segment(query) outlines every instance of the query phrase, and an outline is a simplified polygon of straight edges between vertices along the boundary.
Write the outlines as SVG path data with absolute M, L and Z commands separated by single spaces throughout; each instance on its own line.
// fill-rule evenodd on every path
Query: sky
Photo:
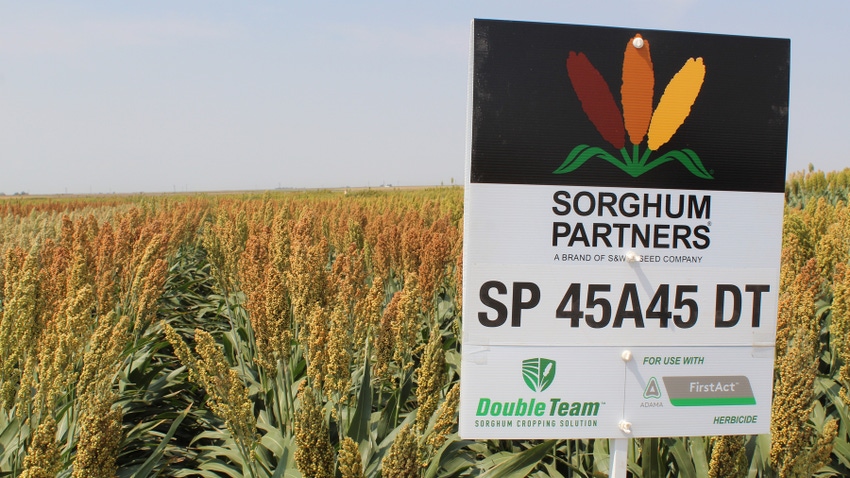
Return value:
M 236 190 L 437 185 L 462 184 L 465 164 L 470 27 L 473 18 L 578 24 L 791 38 L 788 172 L 809 167 L 829 171 L 850 167 L 845 141 L 850 135 L 850 58 L 846 23 L 850 15 L 848 0 L 798 1 L 704 0 L 502 0 L 358 1 L 276 1 L 156 0 L 141 2 L 88 1 L 65 2 L 0 0 L 0 193 L 67 194 Z

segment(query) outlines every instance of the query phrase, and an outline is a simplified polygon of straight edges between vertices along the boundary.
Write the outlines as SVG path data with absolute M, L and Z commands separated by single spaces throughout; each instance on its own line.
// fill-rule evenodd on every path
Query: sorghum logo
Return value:
M 574 171 L 591 158 L 598 157 L 615 165 L 633 177 L 637 177 L 669 161 L 678 160 L 695 176 L 705 179 L 713 179 L 712 175 L 703 165 L 698 155 L 691 148 L 669 151 L 651 160 L 652 155 L 668 142 L 688 116 L 701 88 L 706 70 L 702 58 L 689 58 L 668 83 L 655 110 L 653 106 L 655 80 L 648 42 L 638 34 L 627 43 L 623 61 L 621 94 L 622 112 L 616 103 L 607 82 L 584 54 L 571 51 L 566 62 L 569 78 L 585 113 L 605 140 L 620 152 L 621 159 L 600 147 L 581 144 L 575 147 L 554 174 L 562 174 Z M 641 144 L 647 139 L 645 151 L 641 152 Z M 626 132 L 631 147 L 626 144 Z
M 541 392 L 545 390 L 550 386 L 554 379 L 556 370 L 556 362 L 545 358 L 533 358 L 524 360 L 522 364 L 522 368 L 523 378 L 528 387 L 535 392 Z

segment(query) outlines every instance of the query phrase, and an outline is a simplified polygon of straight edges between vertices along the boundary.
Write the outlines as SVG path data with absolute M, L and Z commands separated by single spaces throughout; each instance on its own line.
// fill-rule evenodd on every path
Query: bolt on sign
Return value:
M 460 435 L 465 438 L 608 438 L 769 433 L 787 142 L 790 40 L 636 29 L 479 20 L 472 24 L 469 131 L 465 202 L 463 347 L 461 389 Z

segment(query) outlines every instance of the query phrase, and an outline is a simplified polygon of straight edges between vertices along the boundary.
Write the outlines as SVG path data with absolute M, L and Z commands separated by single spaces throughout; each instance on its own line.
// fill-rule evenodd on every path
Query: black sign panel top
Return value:
M 790 40 L 649 30 L 484 20 L 473 21 L 472 150 L 470 178 L 473 183 L 569 185 L 769 192 L 784 192 L 787 143 Z

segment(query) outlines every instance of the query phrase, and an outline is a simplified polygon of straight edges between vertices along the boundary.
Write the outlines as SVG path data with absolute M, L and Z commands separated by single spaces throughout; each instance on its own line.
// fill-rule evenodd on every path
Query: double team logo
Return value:
M 696 152 L 690 149 L 672 150 L 656 156 L 659 151 L 671 138 L 687 118 L 702 86 L 706 70 L 702 58 L 689 58 L 667 85 L 656 107 L 653 110 L 655 79 L 648 41 L 637 34 L 626 46 L 623 62 L 621 96 L 622 112 L 616 103 L 607 82 L 583 53 L 570 52 L 566 64 L 569 78 L 585 113 L 604 139 L 620 153 L 620 158 L 600 147 L 581 144 L 575 147 L 554 174 L 562 174 L 574 171 L 591 158 L 598 157 L 611 163 L 633 177 L 637 177 L 669 161 L 678 160 L 695 176 L 705 179 L 713 179 L 712 174 L 705 168 Z
M 523 359 L 522 366 L 522 370 L 523 378 L 527 386 L 534 392 L 541 392 L 547 389 L 554 381 L 556 369 L 556 361 L 544 358 Z

